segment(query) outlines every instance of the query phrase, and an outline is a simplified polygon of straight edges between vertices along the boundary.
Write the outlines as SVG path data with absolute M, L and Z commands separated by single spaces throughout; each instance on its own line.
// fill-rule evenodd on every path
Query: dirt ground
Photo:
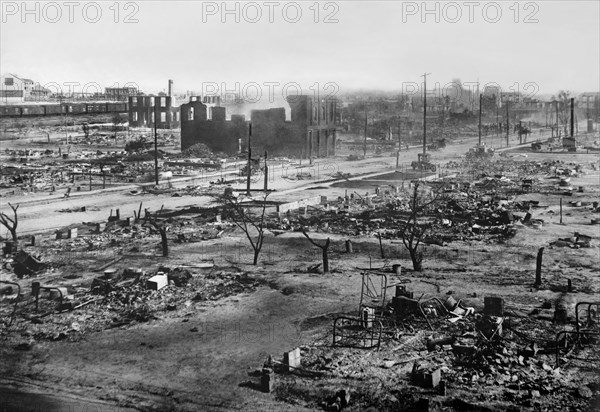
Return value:
M 379 350 L 333 346 L 332 325 L 338 315 L 358 316 L 364 270 L 376 269 L 386 274 L 388 285 L 401 284 L 423 300 L 452 296 L 481 315 L 485 296 L 501 296 L 512 315 L 499 353 L 511 362 L 525 341 L 549 348 L 559 330 L 572 330 L 573 318 L 568 325 L 555 325 L 549 317 L 558 299 L 568 299 L 570 307 L 577 302 L 598 302 L 600 287 L 600 225 L 589 224 L 596 216 L 589 205 L 600 198 L 599 155 L 580 153 L 535 153 L 525 149 L 508 151 L 506 159 L 538 163 L 558 161 L 584 165 L 584 172 L 572 177 L 569 185 L 585 189 L 568 197 L 560 193 L 534 192 L 517 194 L 513 201 L 536 201 L 532 218 L 544 220 L 541 228 L 518 224 L 514 236 L 501 242 L 482 235 L 440 245 L 427 245 L 423 272 L 415 272 L 400 239 L 383 239 L 382 246 L 371 231 L 362 234 L 310 233 L 316 240 L 330 238 L 330 274 L 308 270 L 321 262 L 320 251 L 295 230 L 269 230 L 258 266 L 251 265 L 252 254 L 242 232 L 227 224 L 217 227 L 212 215 L 202 217 L 203 224 L 186 231 L 186 220 L 198 220 L 204 211 L 173 218 L 169 257 L 161 258 L 158 235 L 141 227 L 110 228 L 105 236 L 92 233 L 82 222 L 106 221 L 111 209 L 120 208 L 122 217 L 131 216 L 141 202 L 154 212 L 163 205 L 170 211 L 209 206 L 209 196 L 171 195 L 191 182 L 173 182 L 174 190 L 161 194 L 131 194 L 131 188 L 75 195 L 65 200 L 59 195 L 38 194 L 20 200 L 20 227 L 24 235 L 47 233 L 40 248 L 56 264 L 41 277 L 19 279 L 7 268 L 2 269 L 0 280 L 18 282 L 31 304 L 6 327 L 13 300 L 2 296 L 3 321 L 0 370 L 1 411 L 23 410 L 158 411 L 283 411 L 328 410 L 322 403 L 344 387 L 351 393 L 347 411 L 424 410 L 600 410 L 600 387 L 597 346 L 580 354 L 585 360 L 566 360 L 557 368 L 552 350 L 528 357 L 521 363 L 505 363 L 493 370 L 462 365 L 447 347 L 428 352 L 425 344 L 429 338 L 472 331 L 474 321 L 466 318 L 454 324 L 445 319 L 436 319 L 433 331 L 421 320 L 403 321 L 388 328 Z M 287 179 L 284 165 L 276 171 L 269 200 L 290 201 L 320 194 L 332 199 L 349 194 L 375 193 L 377 185 L 408 185 L 407 165 L 416 157 L 417 148 L 400 154 L 400 175 L 394 176 L 396 157 L 379 157 L 351 162 L 342 157 L 313 165 L 309 181 Z M 53 301 L 43 301 L 41 310 L 34 313 L 29 292 L 34 279 L 84 294 L 108 264 L 115 269 L 141 268 L 150 274 L 166 268 L 186 268 L 193 275 L 186 286 L 170 285 L 156 292 L 143 291 L 135 298 L 148 303 L 150 316 L 123 319 L 122 308 L 141 308 L 136 300 L 122 305 L 125 294 L 115 294 L 76 310 L 56 313 Z M 259 391 L 260 371 L 269 355 L 283 362 L 283 353 L 297 347 L 302 351 L 302 369 L 289 373 L 276 369 L 273 393 Z M 414 360 L 440 367 L 448 388 L 445 396 L 410 382 Z M 474 144 L 465 140 L 433 154 L 438 164 L 448 164 Z M 555 242 L 560 238 L 570 238 L 576 233 L 591 237 L 590 247 L 560 247 Z M 81 239 L 55 240 L 48 234 L 56 228 L 79 226 Z M 537 250 L 545 246 L 542 286 L 534 287 Z M 333 179 L 332 171 L 351 174 L 357 180 Z M 194 240 L 177 242 L 174 234 L 183 234 Z M 392 264 L 402 264 L 401 275 L 391 271 Z M 353 253 L 346 252 L 345 240 L 353 241 Z M 86 206 L 86 212 L 59 212 Z M 566 294 L 567 279 L 571 280 L 574 291 Z M 570 205 L 571 200 L 581 201 L 581 206 Z M 562 219 L 559 199 L 563 198 Z M 3 199 L 1 211 L 8 210 Z

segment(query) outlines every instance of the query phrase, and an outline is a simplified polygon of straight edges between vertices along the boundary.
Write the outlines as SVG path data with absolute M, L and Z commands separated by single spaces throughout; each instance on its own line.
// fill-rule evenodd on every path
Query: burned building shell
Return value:
M 128 102 L 129 125 L 132 127 L 154 127 L 155 117 L 157 118 L 157 128 L 166 129 L 177 127 L 180 125 L 180 113 L 179 108 L 172 105 L 173 101 L 171 96 L 130 96 Z
M 287 121 L 285 107 L 251 111 L 251 129 L 243 115 L 232 115 L 230 121 L 226 120 L 225 108 L 218 106 L 209 107 L 197 99 L 181 106 L 181 147 L 183 151 L 196 143 L 204 143 L 214 152 L 236 153 L 247 149 L 249 130 L 252 130 L 251 145 L 253 150 L 266 151 L 273 155 L 312 157 L 325 157 L 335 155 L 336 128 L 339 124 L 339 116 L 336 99 L 330 98 L 316 100 L 305 95 L 287 97 L 291 110 L 291 121 Z

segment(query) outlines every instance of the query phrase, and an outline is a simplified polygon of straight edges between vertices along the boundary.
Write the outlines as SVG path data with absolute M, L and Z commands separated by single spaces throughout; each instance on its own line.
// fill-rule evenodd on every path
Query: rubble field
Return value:
M 72 397 L 98 401 L 98 410 L 186 411 L 208 410 L 343 411 L 592 411 L 600 409 L 600 267 L 597 260 L 600 243 L 600 162 L 596 154 L 539 153 L 516 148 L 489 159 L 457 159 L 444 163 L 443 174 L 387 176 L 320 185 L 303 196 L 322 196 L 319 203 L 276 212 L 286 199 L 274 193 L 264 205 L 265 220 L 245 233 L 231 210 L 217 201 L 199 204 L 197 196 L 219 197 L 225 187 L 161 189 L 161 193 L 190 199 L 188 206 L 140 209 L 131 218 L 112 214 L 103 222 L 84 222 L 19 240 L 19 244 L 5 247 L 0 279 L 0 374 L 3 384 L 16 389 L 34 385 L 40 393 L 62 392 Z M 418 226 L 421 230 L 415 254 L 422 257 L 422 270 L 415 270 L 415 258 L 404 246 L 406 233 Z M 247 237 L 254 239 L 264 229 L 264 242 L 256 265 L 252 265 L 253 251 Z M 247 215 L 264 207 L 260 193 L 242 208 Z M 412 223 L 416 197 L 430 200 Z M 61 214 L 79 213 L 79 208 L 57 208 Z M 324 270 L 323 247 L 327 250 L 329 270 Z

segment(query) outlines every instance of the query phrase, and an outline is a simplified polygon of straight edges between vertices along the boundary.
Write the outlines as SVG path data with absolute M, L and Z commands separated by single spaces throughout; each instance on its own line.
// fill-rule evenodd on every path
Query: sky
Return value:
M 2 21 L 0 27 L 0 73 L 10 72 L 46 85 L 59 85 L 64 89 L 94 91 L 98 87 L 134 84 L 148 94 L 166 90 L 168 79 L 173 79 L 176 93 L 192 90 L 200 93 L 236 91 L 246 98 L 265 99 L 280 93 L 305 93 L 336 94 L 365 89 L 412 91 L 422 83 L 422 73 L 427 73 L 428 88 L 447 84 L 458 77 L 463 83 L 498 84 L 505 90 L 519 91 L 531 95 L 556 93 L 559 89 L 579 92 L 600 90 L 600 1 L 459 1 L 455 2 L 355 1 L 265 1 L 249 2 L 163 1 L 149 0 L 122 2 L 108 1 L 40 2 L 2 1 Z

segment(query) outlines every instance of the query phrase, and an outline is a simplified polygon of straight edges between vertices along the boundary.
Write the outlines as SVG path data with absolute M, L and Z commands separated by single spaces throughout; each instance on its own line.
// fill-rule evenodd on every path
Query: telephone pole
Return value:
M 367 122 L 368 118 L 367 109 L 367 104 L 365 100 L 364 115 L 365 115 L 364 132 L 364 137 L 363 152 L 364 158 L 366 158 L 367 146 Z
M 594 130 L 590 130 L 589 129 L 590 120 L 589 103 L 589 96 L 586 96 L 586 132 L 590 132 Z M 593 127 L 591 128 L 593 129 Z
M 479 122 L 478 131 L 479 145 L 481 145 L 482 129 L 482 123 L 481 125 L 482 117 L 482 94 L 479 94 Z
M 265 195 L 268 191 L 268 172 L 269 174 L 267 162 L 268 153 L 266 150 L 264 156 L 265 156 L 264 161 L 264 189 Z
M 499 114 L 499 103 L 497 99 L 496 102 L 496 135 L 499 136 L 500 131 Z
M 573 138 L 574 136 L 574 98 L 571 98 L 570 101 L 570 137 Z
M 399 146 L 398 151 L 401 151 L 401 120 L 399 117 L 398 124 L 398 142 Z
M 560 136 L 559 131 L 559 101 L 557 100 L 555 101 L 556 115 L 556 123 L 557 137 L 559 137 Z
M 506 104 L 506 140 L 507 148 L 509 145 L 509 104 L 510 100 L 507 99 Z
M 425 73 L 420 77 L 424 77 L 424 94 L 423 106 L 424 110 L 423 119 L 423 154 L 427 153 L 426 152 L 426 110 L 427 106 L 426 95 L 427 91 L 426 84 L 426 79 L 427 75 L 429 75 L 432 73 Z
M 154 100 L 154 149 L 155 177 L 155 184 L 157 185 L 159 184 L 158 163 L 157 139 L 157 120 L 156 100 Z
M 253 124 L 249 123 L 248 145 L 248 151 L 247 172 L 247 185 L 246 192 L 247 196 L 250 196 L 251 174 L 251 145 L 252 129 L 252 125 Z

